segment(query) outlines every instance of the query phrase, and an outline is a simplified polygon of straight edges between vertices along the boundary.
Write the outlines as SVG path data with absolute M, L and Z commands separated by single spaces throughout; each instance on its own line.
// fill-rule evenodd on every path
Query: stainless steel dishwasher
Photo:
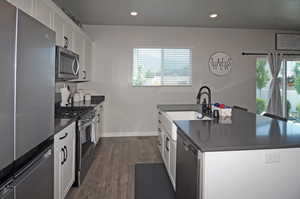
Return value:
M 179 133 L 178 132 L 177 142 L 177 146 L 176 169 L 176 199 L 202 199 L 202 189 L 201 191 L 202 183 L 202 164 L 201 160 L 202 154 L 188 139 Z

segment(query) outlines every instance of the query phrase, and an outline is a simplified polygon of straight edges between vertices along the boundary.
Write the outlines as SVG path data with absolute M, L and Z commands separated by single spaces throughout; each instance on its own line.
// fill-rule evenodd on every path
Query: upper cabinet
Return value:
M 35 8 L 36 14 L 36 18 L 42 23 L 53 30 L 53 22 L 54 10 L 49 7 L 45 1 L 41 0 L 37 0 L 36 3 L 36 10 Z
M 61 16 L 56 13 L 55 12 L 53 23 L 54 30 L 56 33 L 56 45 L 63 46 L 64 46 L 64 21 Z
M 84 50 L 84 36 L 78 31 L 74 30 L 73 33 L 73 37 L 72 35 L 73 41 L 72 50 L 76 53 L 80 55 L 80 59 L 81 61 L 82 53 Z
M 92 70 L 92 62 L 93 54 L 92 56 L 93 45 L 92 41 L 88 39 L 86 39 L 85 42 L 85 64 L 86 74 L 86 78 L 87 80 L 91 80 Z
M 92 53 L 92 49 L 93 43 L 84 31 L 80 28 L 51 0 L 6 0 L 11 3 L 17 7 L 38 20 L 42 23 L 56 32 L 56 45 L 64 47 L 67 43 L 68 49 L 73 51 L 79 55 L 80 63 L 79 79 L 76 81 L 87 81 L 91 79 Z
M 33 16 L 34 18 L 35 12 L 35 4 L 36 0 L 6 0 L 17 7 L 31 16 Z
M 73 50 L 73 29 L 72 25 L 66 22 L 65 22 L 63 26 L 63 43 L 66 44 L 67 42 L 68 49 Z

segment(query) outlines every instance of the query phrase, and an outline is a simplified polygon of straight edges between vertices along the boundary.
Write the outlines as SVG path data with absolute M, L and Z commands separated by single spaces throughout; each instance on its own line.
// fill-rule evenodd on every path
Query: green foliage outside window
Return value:
M 144 84 L 145 80 L 145 74 L 143 66 L 139 65 L 137 68 L 137 70 L 134 75 L 133 80 L 133 85 L 136 86 L 142 86 Z
M 266 61 L 265 59 L 261 59 L 256 62 L 256 86 L 260 91 L 260 98 L 261 96 L 261 92 L 262 88 L 266 87 L 267 84 L 270 79 L 270 76 L 266 68 Z
M 257 98 L 256 101 L 256 113 L 259 114 L 260 114 L 265 111 L 266 107 L 266 104 L 264 100 L 260 98 Z

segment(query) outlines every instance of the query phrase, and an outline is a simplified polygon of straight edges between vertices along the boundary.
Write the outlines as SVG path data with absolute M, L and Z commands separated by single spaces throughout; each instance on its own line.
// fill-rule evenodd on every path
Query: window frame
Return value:
M 138 46 L 132 48 L 132 59 L 131 70 L 131 74 L 130 81 L 131 87 L 136 88 L 140 88 L 144 87 L 149 88 L 154 87 L 152 88 L 163 87 L 184 87 L 192 87 L 193 85 L 193 47 L 189 47 L 185 46 L 181 47 L 167 47 L 149 46 Z M 135 52 L 134 54 L 135 49 L 189 49 L 190 51 L 190 70 L 191 74 L 190 77 L 191 83 L 186 85 L 134 85 L 133 82 L 134 72 L 135 56 Z M 163 70 L 163 66 L 162 64 L 162 68 Z

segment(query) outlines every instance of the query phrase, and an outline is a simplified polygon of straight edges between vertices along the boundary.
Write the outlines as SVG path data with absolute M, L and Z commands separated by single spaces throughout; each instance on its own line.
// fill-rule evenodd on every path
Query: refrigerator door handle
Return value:
M 65 152 L 64 148 L 61 148 L 61 151 L 63 156 L 63 160 L 61 161 L 61 165 L 63 165 L 65 161 Z

